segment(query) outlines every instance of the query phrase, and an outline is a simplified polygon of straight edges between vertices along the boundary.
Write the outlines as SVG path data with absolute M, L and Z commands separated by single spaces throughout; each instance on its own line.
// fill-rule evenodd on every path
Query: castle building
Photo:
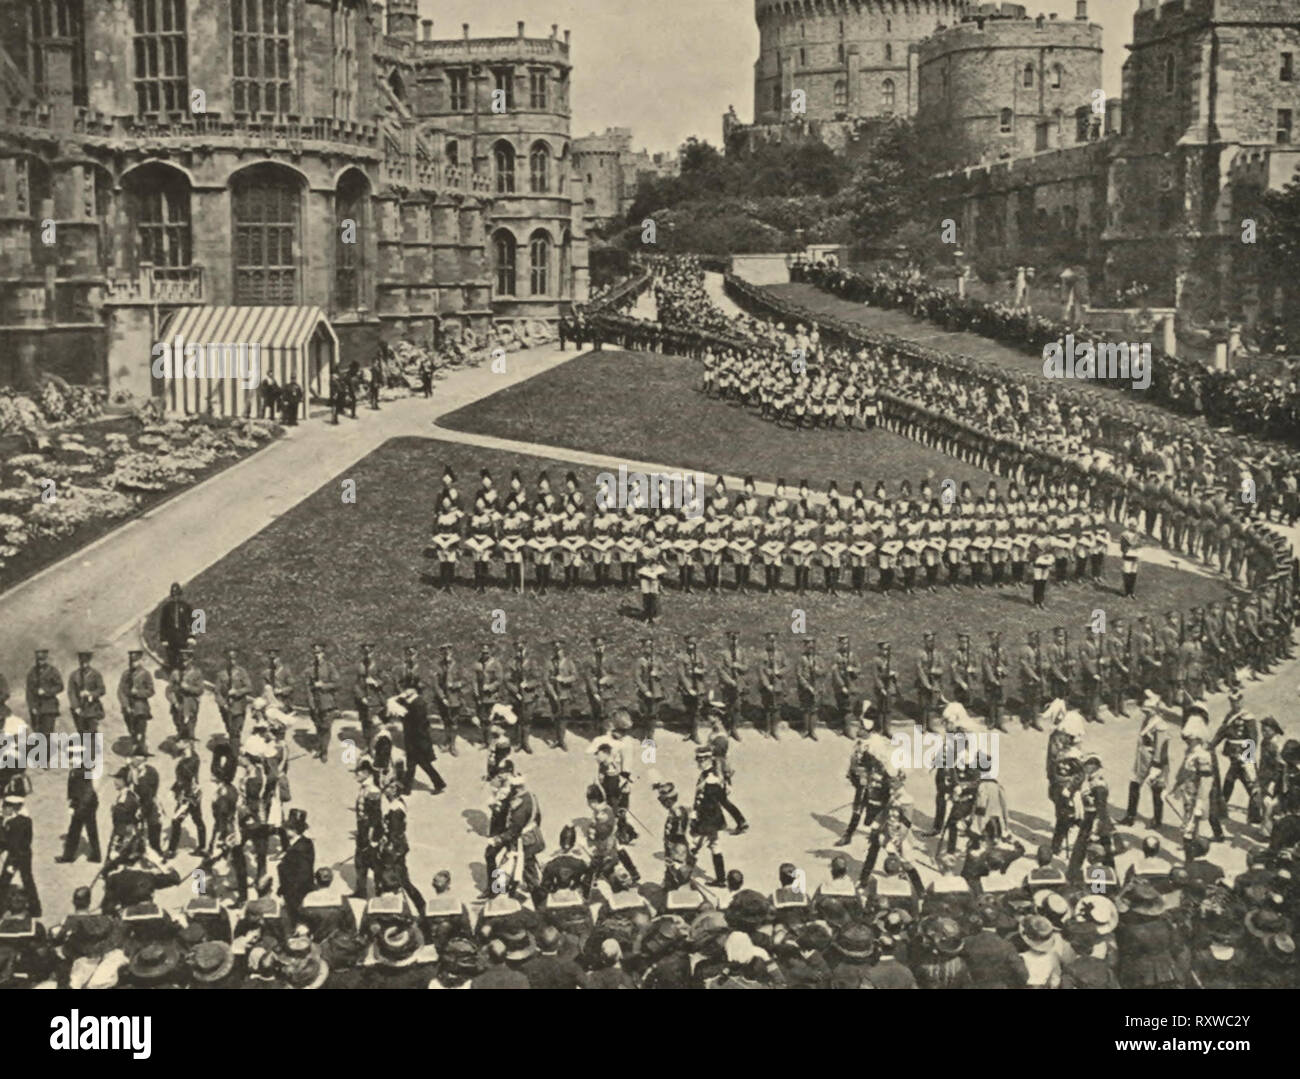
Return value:
M 0 381 L 27 382 L 44 371 L 146 395 L 160 390 L 150 371 L 151 347 L 172 315 L 185 307 L 319 307 L 338 336 L 338 363 L 369 362 L 379 341 L 403 338 L 427 344 L 523 317 L 554 318 L 563 300 L 585 295 L 585 258 L 564 240 L 581 233 L 582 200 L 521 198 L 470 131 L 476 111 L 441 124 L 441 101 L 417 80 L 441 43 L 418 40 L 418 0 L 389 0 L 387 7 L 358 0 L 0 0 Z M 454 43 L 476 103 L 486 91 L 474 52 L 529 84 L 524 55 L 564 71 L 565 105 L 547 110 L 545 128 L 567 143 L 567 48 L 552 39 Z M 507 221 L 527 238 L 544 225 L 552 231 L 547 257 L 531 280 L 500 272 L 508 247 L 493 240 Z M 507 97 L 502 126 L 532 127 L 536 119 L 510 115 L 521 99 Z M 308 371 L 309 392 L 327 389 L 328 370 Z

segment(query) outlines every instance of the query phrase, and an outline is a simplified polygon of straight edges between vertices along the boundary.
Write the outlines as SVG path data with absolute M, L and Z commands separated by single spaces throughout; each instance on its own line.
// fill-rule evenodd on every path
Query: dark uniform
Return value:
M 5 815 L 0 828 L 0 846 L 5 856 L 4 868 L 0 872 L 0 896 L 4 901 L 7 910 L 10 891 L 14 876 L 18 877 L 27 900 L 28 910 L 33 917 L 40 917 L 41 905 L 32 871 L 33 843 L 32 821 L 24 811 L 24 799 L 18 796 L 11 795 L 4 798 Z
M 698 655 L 695 637 L 688 635 L 686 639 L 686 653 L 680 658 L 678 666 L 678 689 L 682 696 L 684 712 L 692 731 L 692 738 L 697 744 L 701 742 L 701 712 L 706 694 L 705 680 L 706 668 L 702 658 Z
M 1005 730 L 1002 713 L 1005 702 L 1005 682 L 1007 670 L 1006 658 L 1001 649 L 999 631 L 989 631 L 990 644 L 984 653 L 982 663 L 982 676 L 986 701 L 987 723 L 990 730 Z
M 538 694 L 538 684 L 523 642 L 517 642 L 513 658 L 506 674 L 506 692 L 511 705 L 516 714 L 518 734 L 518 746 L 521 751 L 531 753 L 530 736 Z
M 769 633 L 767 637 L 766 652 L 759 669 L 759 682 L 760 700 L 767 734 L 774 739 L 777 737 L 777 725 L 781 718 L 781 710 L 784 694 L 784 679 L 786 675 L 786 665 L 783 657 L 775 648 L 775 634 Z
M 69 772 L 67 783 L 67 799 L 71 812 L 62 855 L 55 860 L 67 863 L 75 860 L 83 830 L 89 847 L 89 861 L 100 862 L 102 857 L 97 824 L 98 797 L 93 778 L 80 765 L 82 761 L 78 758 Z
M 151 717 L 150 699 L 154 696 L 155 689 L 152 677 L 139 663 L 143 651 L 133 650 L 128 653 L 128 667 L 120 677 L 117 690 L 118 701 L 135 749 L 143 752 L 146 748 L 147 725 Z
M 648 637 L 640 640 L 644 651 L 638 660 L 636 678 L 636 690 L 641 716 L 645 724 L 647 736 L 653 738 L 658 724 L 660 710 L 665 697 L 663 685 L 663 670 L 653 653 L 653 643 Z
M 105 715 L 102 699 L 107 692 L 102 675 L 90 663 L 92 652 L 78 652 L 79 666 L 68 676 L 67 691 L 70 712 L 77 732 L 81 734 L 95 734 Z
M 174 782 L 171 788 L 176 805 L 170 828 L 167 852 L 167 858 L 174 857 L 180 842 L 182 826 L 186 816 L 190 817 L 194 824 L 197 838 L 195 853 L 201 853 L 207 844 L 206 824 L 202 813 L 200 783 L 200 760 L 191 745 L 177 762 Z
M 463 682 L 460 678 L 450 644 L 442 644 L 441 656 L 433 687 L 434 698 L 445 733 L 447 751 L 453 756 L 457 756 L 456 739 L 462 707 Z
M 218 673 L 214 683 L 214 693 L 222 719 L 232 746 L 238 751 L 250 699 L 253 693 L 252 681 L 246 670 L 235 661 L 235 650 L 228 650 L 225 665 Z M 192 729 L 188 736 L 193 734 Z
M 927 725 L 931 719 L 937 717 L 944 697 L 943 686 L 944 662 L 942 654 L 936 651 L 934 645 L 935 633 L 926 631 L 923 638 L 923 655 L 918 658 L 916 682 L 917 687 L 919 718 L 923 726 Z
M 48 650 L 38 649 L 35 653 L 35 662 L 26 677 L 26 700 L 30 725 L 34 732 L 48 738 L 53 732 L 60 710 L 59 696 L 65 691 L 63 679 L 58 669 L 48 662 Z
M 734 631 L 728 631 L 729 645 L 718 661 L 718 681 L 724 708 L 724 720 L 727 730 L 732 737 L 738 739 L 737 726 L 741 716 L 745 691 L 744 679 L 748 669 L 748 662 L 738 644 L 738 634 Z
M 336 707 L 335 694 L 339 685 L 338 672 L 325 656 L 325 645 L 321 642 L 316 642 L 313 647 L 313 659 L 304 676 L 307 690 L 308 711 L 316 732 L 316 743 L 315 756 L 322 761 L 327 761 L 331 719 Z
M 816 726 L 819 708 L 818 681 L 821 671 L 815 652 L 815 638 L 808 638 L 804 645 L 804 653 L 800 658 L 797 670 L 797 687 L 800 710 L 804 718 L 805 736 L 816 741 Z
M 353 698 L 358 717 L 364 732 L 369 733 L 372 722 L 382 722 L 382 711 L 384 703 L 383 677 L 378 663 L 373 656 L 373 645 L 366 644 L 362 645 L 362 656 L 355 669 L 353 688 Z

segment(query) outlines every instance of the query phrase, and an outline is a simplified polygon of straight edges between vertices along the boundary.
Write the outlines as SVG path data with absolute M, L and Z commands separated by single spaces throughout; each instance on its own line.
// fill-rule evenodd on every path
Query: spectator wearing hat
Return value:
M 973 989 L 1016 989 L 1025 987 L 1028 979 L 1028 971 L 1024 960 L 1007 936 L 1017 928 L 1016 920 L 995 896 L 984 896 L 978 901 L 976 909 L 979 927 L 975 932 L 965 937 L 963 955 L 969 969 Z
M 691 967 L 688 951 L 686 924 L 675 916 L 663 916 L 649 923 L 644 929 L 637 952 L 640 986 L 645 989 L 688 989 L 691 984 Z M 542 943 L 539 933 L 539 948 Z
M 559 954 L 562 938 L 560 931 L 552 925 L 545 925 L 538 930 L 533 954 L 518 962 L 518 968 L 527 978 L 532 989 L 578 989 L 582 987 L 583 971 L 572 959 L 562 958 Z
M 428 989 L 463 989 L 470 988 L 470 983 L 479 973 L 481 969 L 478 951 L 472 940 L 461 937 L 450 939 L 441 951 L 436 975 L 428 985 Z
M 959 989 L 972 987 L 971 975 L 967 964 L 963 957 L 964 939 L 959 922 L 953 918 L 941 915 L 932 915 L 921 919 L 914 945 L 915 960 L 912 965 L 919 988 Z
M 436 949 L 426 945 L 417 926 L 409 921 L 397 921 L 384 926 L 375 937 L 366 966 L 366 987 L 392 989 L 413 988 L 426 989 L 438 972 Z
M 871 927 L 860 923 L 849 923 L 837 932 L 830 949 L 830 983 L 833 988 L 863 988 L 862 983 L 869 978 L 869 969 L 879 953 L 875 934 Z
M 178 945 L 171 941 L 150 941 L 137 950 L 119 979 L 119 984 L 125 987 L 144 988 L 177 988 L 181 980 L 181 954 Z
M 284 899 L 289 916 L 297 919 L 304 899 L 314 886 L 315 852 L 313 841 L 306 833 L 308 828 L 306 811 L 300 808 L 291 808 L 285 826 L 292 837 L 277 866 L 279 881 L 279 895 Z
M 1039 914 L 1030 914 L 1019 919 L 1017 936 L 1023 948 L 1021 953 L 1027 972 L 1026 988 L 1038 988 L 1057 989 L 1060 985 L 1062 966 L 1058 946 L 1059 939 L 1056 928 L 1046 916 Z
M 1164 913 L 1165 905 L 1158 891 L 1147 882 L 1138 880 L 1127 886 L 1116 901 L 1119 917 L 1115 938 L 1119 956 L 1118 977 L 1122 988 L 1180 988 L 1185 986 L 1188 957 L 1184 943 Z

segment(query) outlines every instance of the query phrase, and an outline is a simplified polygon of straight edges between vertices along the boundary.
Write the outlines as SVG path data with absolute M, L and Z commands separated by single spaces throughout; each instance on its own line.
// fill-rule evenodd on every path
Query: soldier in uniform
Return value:
M 364 733 L 369 734 L 372 723 L 381 722 L 380 718 L 384 704 L 384 690 L 380 665 L 373 655 L 374 645 L 369 643 L 363 643 L 361 657 L 354 670 L 353 691 L 353 699 L 358 718 Z
M 973 708 L 975 682 L 979 674 L 979 668 L 970 650 L 970 634 L 959 633 L 957 650 L 950 664 L 950 669 L 952 686 L 951 699 L 958 702 L 968 709 Z
M 93 654 L 89 651 L 79 651 L 78 656 L 78 667 L 68 676 L 67 687 L 70 714 L 78 734 L 95 734 L 105 714 L 102 699 L 106 693 L 106 687 L 101 674 L 91 664 Z
M 175 855 L 180 842 L 183 821 L 188 816 L 193 821 L 197 837 L 196 846 L 193 853 L 201 857 L 207 844 L 207 832 L 201 806 L 200 773 L 200 762 L 193 739 L 180 739 L 178 745 L 181 754 L 177 762 L 174 781 L 171 789 L 175 803 L 175 809 L 170 825 L 167 849 L 163 857 L 170 861 Z
M 279 708 L 286 711 L 291 710 L 294 685 L 293 675 L 280 658 L 280 649 L 270 647 L 267 651 L 267 664 L 260 672 L 256 690 Z
M 709 709 L 711 728 L 708 738 L 708 744 L 714 756 L 716 770 L 723 780 L 725 790 L 721 806 L 724 812 L 732 817 L 735 823 L 733 834 L 739 835 L 748 830 L 749 826 L 743 814 L 730 798 L 730 792 L 734 783 L 735 773 L 729 759 L 730 737 L 725 726 L 725 708 L 721 700 L 711 694 Z
M 663 886 L 666 891 L 671 891 L 689 884 L 695 861 L 690 849 L 690 811 L 678 804 L 678 796 L 673 782 L 655 784 L 658 800 L 666 812 L 663 836 L 665 871 Z
M 89 862 L 97 863 L 101 862 L 101 852 L 97 821 L 98 797 L 93 776 L 84 767 L 84 749 L 82 743 L 74 742 L 69 745 L 69 770 L 66 793 L 71 815 L 67 830 L 62 854 L 56 858 L 55 862 L 70 863 L 75 860 L 83 829 L 89 846 Z
M 1047 661 L 1048 691 L 1053 699 L 1069 700 L 1073 664 L 1069 652 L 1067 631 L 1062 627 L 1055 627 L 1054 632 L 1054 641 L 1048 652 Z
M 776 633 L 768 632 L 765 637 L 766 647 L 765 655 L 759 669 L 759 681 L 760 699 L 767 735 L 773 739 L 777 739 L 777 725 L 781 717 L 781 711 L 784 695 L 784 679 L 786 675 L 786 666 L 783 656 L 776 650 Z
M 1161 658 L 1160 683 L 1159 693 L 1170 707 L 1178 707 L 1181 703 L 1182 678 L 1181 661 L 1181 635 L 1179 625 L 1179 617 L 1176 612 L 1170 611 L 1166 613 L 1166 624 L 1159 632 L 1159 643 Z
M 642 653 L 638 660 L 636 678 L 636 688 L 637 698 L 647 737 L 653 739 L 656 732 L 665 695 L 663 684 L 663 668 L 654 656 L 653 640 L 647 637 L 641 639 Z
M 180 665 L 180 653 L 190 637 L 193 627 L 193 607 L 183 598 L 181 586 L 176 582 L 170 585 L 168 600 L 164 601 L 159 611 L 159 636 L 165 647 L 167 668 L 170 672 Z
M 1002 714 L 1005 701 L 1005 682 L 1007 667 L 1000 643 L 1000 632 L 992 629 L 988 634 L 990 643 L 984 654 L 982 662 L 982 677 L 987 705 L 987 725 L 990 730 L 1006 731 Z
M 481 643 L 479 656 L 473 667 L 473 697 L 476 717 L 481 728 L 486 730 L 491 713 L 500 700 L 503 686 L 503 674 L 500 662 L 496 657 L 493 645 L 487 641 Z
M 799 706 L 804 719 L 805 737 L 816 741 L 816 728 L 819 706 L 818 680 L 822 672 L 815 653 L 815 637 L 807 637 L 804 643 L 804 651 L 799 661 L 796 677 Z
M 25 798 L 10 794 L 3 798 L 3 820 L 0 824 L 0 849 L 3 853 L 4 862 L 0 872 L 0 896 L 4 897 L 6 909 L 10 908 L 12 879 L 17 875 L 27 902 L 27 910 L 34 918 L 40 918 L 42 908 L 32 870 L 33 836 L 32 821 L 25 811 Z
M 927 727 L 930 720 L 938 716 L 939 710 L 945 699 L 943 691 L 943 677 L 944 663 L 942 655 L 935 650 L 935 634 L 927 630 L 923 636 L 923 655 L 918 658 L 916 682 L 917 687 L 919 718 L 923 727 Z
M 1085 638 L 1079 649 L 1079 665 L 1081 680 L 1082 713 L 1088 722 L 1103 723 L 1100 713 L 1102 690 L 1105 680 L 1105 669 L 1106 661 L 1100 634 L 1090 633 Z
M 391 677 L 391 683 L 395 693 L 410 689 L 414 689 L 422 696 L 426 688 L 418 660 L 416 646 L 406 645 L 403 650 L 403 662 L 395 668 Z
M 513 657 L 506 675 L 506 692 L 517 719 L 519 750 L 531 754 L 530 736 L 537 699 L 538 684 L 527 653 L 526 643 L 522 640 L 516 640 Z
M 1151 789 L 1152 805 L 1151 827 L 1155 832 L 1161 828 L 1163 817 L 1163 796 L 1170 779 L 1170 732 L 1164 716 L 1158 708 L 1143 706 L 1143 725 L 1139 733 L 1133 775 L 1129 784 L 1127 809 L 1125 815 L 1117 822 L 1123 826 L 1132 826 L 1136 821 L 1142 787 L 1149 785 Z
M 836 712 L 840 720 L 842 733 L 847 737 L 851 737 L 850 731 L 854 724 L 855 684 L 859 674 L 859 668 L 853 663 L 848 636 L 842 634 L 837 636 L 837 654 L 831 670 L 831 682 Z
M 164 692 L 164 696 L 169 705 L 177 739 L 193 737 L 196 728 L 201 698 L 206 688 L 204 675 L 195 662 L 193 648 L 188 647 L 181 649 L 179 663 L 170 672 Z
M 463 686 L 453 653 L 453 644 L 445 643 L 440 646 L 440 660 L 433 686 L 434 699 L 445 734 L 447 751 L 453 756 L 457 756 L 456 740 L 463 701 Z
M 142 650 L 130 650 L 128 654 L 128 666 L 120 678 L 117 690 L 118 701 L 135 751 L 147 751 L 146 739 L 148 723 L 151 717 L 150 701 L 155 691 L 152 677 L 140 662 L 143 655 Z
M 846 830 L 835 846 L 848 846 L 861 822 L 869 830 L 884 813 L 888 805 L 891 787 L 883 756 L 889 752 L 890 744 L 875 728 L 872 702 L 863 700 L 856 726 L 856 736 L 850 752 L 847 776 L 854 789 L 852 812 Z
M 1222 816 L 1223 800 L 1217 764 L 1209 748 L 1208 713 L 1200 705 L 1189 709 L 1184 721 L 1182 736 L 1187 748 L 1175 782 L 1174 791 L 1182 806 L 1184 843 L 1198 837 L 1201 821 L 1208 821 L 1216 841 L 1223 841 Z
M 685 716 L 691 727 L 693 741 L 701 744 L 701 712 L 706 696 L 705 679 L 706 669 L 702 658 L 698 655 L 696 638 L 688 633 L 685 637 L 685 654 L 679 659 L 677 687 L 682 697 Z
M 1022 728 L 1042 730 L 1039 718 L 1043 705 L 1046 688 L 1044 667 L 1038 631 L 1028 631 L 1026 648 L 1021 652 L 1020 667 L 1020 693 L 1023 711 L 1022 716 Z
M 567 657 L 562 641 L 554 640 L 552 644 L 552 654 L 546 674 L 545 689 L 555 726 L 555 748 L 566 749 L 566 733 L 573 707 L 573 691 L 578 678 L 573 662 Z
M 59 696 L 64 692 L 64 684 L 62 676 L 58 669 L 48 662 L 48 649 L 35 649 L 35 662 L 26 677 L 26 700 L 30 725 L 34 731 L 48 739 L 53 732 L 60 710 Z
M 1239 689 L 1229 693 L 1229 711 L 1207 748 L 1212 755 L 1218 746 L 1223 745 L 1222 753 L 1229 763 L 1222 782 L 1222 801 L 1226 807 L 1235 788 L 1236 781 L 1240 778 L 1248 794 L 1248 824 L 1260 823 L 1262 811 L 1257 774 L 1260 740 L 1259 724 L 1254 717 L 1242 709 L 1242 697 Z
M 613 692 L 614 676 L 607 663 L 605 641 L 599 637 L 593 637 L 590 642 L 592 649 L 592 659 L 584 671 L 584 683 L 594 729 L 598 731 L 607 731 L 610 718 L 610 702 Z
M 160 787 L 160 778 L 156 769 L 148 763 L 146 754 L 137 752 L 132 755 L 128 768 L 128 778 L 130 786 L 138 801 L 138 817 L 143 823 L 149 846 L 161 856 L 161 814 L 158 802 Z
M 217 675 L 214 687 L 214 693 L 226 731 L 232 746 L 238 752 L 249 701 L 253 693 L 252 681 L 247 672 L 236 661 L 236 650 L 231 648 L 225 652 L 226 664 Z
M 879 641 L 874 666 L 873 692 L 875 703 L 875 715 L 881 733 L 887 736 L 890 729 L 890 700 L 897 695 L 897 675 L 893 668 L 891 644 L 887 641 Z
M 1102 773 L 1102 760 L 1096 753 L 1086 753 L 1082 759 L 1083 776 L 1077 796 L 1081 810 L 1078 833 L 1075 839 L 1067 869 L 1067 877 L 1074 882 L 1082 880 L 1084 860 L 1090 845 L 1095 841 L 1104 851 L 1103 857 L 1112 864 L 1111 845 L 1113 826 L 1109 816 L 1108 800 L 1109 794 L 1108 786 Z
M 338 673 L 325 655 L 325 643 L 318 641 L 313 644 L 313 660 L 304 676 L 307 692 L 308 711 L 316 733 L 316 743 L 315 756 L 322 761 L 327 761 L 331 719 L 335 708 L 335 693 L 339 684 Z
M 1131 678 L 1131 669 L 1129 657 L 1129 632 L 1122 618 L 1115 618 L 1111 624 L 1109 632 L 1104 636 L 1105 673 L 1103 683 L 1103 693 L 1114 716 L 1127 717 L 1124 701 Z
M 740 740 L 737 727 L 742 715 L 745 692 L 745 677 L 748 670 L 748 662 L 738 644 L 739 634 L 734 630 L 727 633 L 728 645 L 718 662 L 718 680 L 723 706 L 723 720 L 730 737 Z

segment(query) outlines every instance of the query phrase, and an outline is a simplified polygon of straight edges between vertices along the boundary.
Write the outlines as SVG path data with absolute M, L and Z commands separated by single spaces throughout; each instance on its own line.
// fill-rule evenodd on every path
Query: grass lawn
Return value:
M 249 667 L 261 662 L 267 646 L 279 646 L 296 674 L 305 669 L 313 639 L 330 641 L 335 662 L 352 665 L 363 641 L 373 640 L 385 671 L 396 665 L 406 644 L 415 644 L 428 671 L 442 642 L 454 642 L 462 664 L 472 663 L 479 641 L 522 636 L 531 643 L 534 662 L 545 657 L 542 645 L 563 637 L 576 661 L 585 663 L 591 634 L 608 638 L 610 666 L 618 678 L 616 697 L 631 700 L 638 638 L 643 635 L 639 592 L 617 588 L 604 596 L 588 588 L 541 597 L 506 594 L 498 577 L 483 596 L 462 579 L 451 596 L 436 591 L 427 575 L 434 565 L 423 557 L 441 467 L 449 463 L 462 479 L 462 495 L 475 489 L 478 467 L 488 467 L 500 484 L 516 466 L 532 488 L 541 468 L 560 475 L 569 467 L 563 461 L 493 451 L 434 440 L 406 438 L 391 441 L 333 480 L 187 585 L 187 598 L 206 612 L 209 631 L 199 639 L 199 662 L 210 674 L 220 667 L 222 649 L 234 644 Z M 982 648 L 986 630 L 1001 628 L 1007 648 L 1019 648 L 1027 630 L 1067 626 L 1073 643 L 1081 639 L 1094 609 L 1104 609 L 1110 618 L 1185 609 L 1225 595 L 1225 586 L 1209 578 L 1144 564 L 1136 603 L 1120 600 L 1118 567 L 1112 559 L 1104 591 L 1088 587 L 1051 588 L 1045 613 L 1031 609 L 1028 588 L 981 591 L 963 587 L 909 597 L 794 595 L 683 595 L 670 588 L 663 597 L 663 617 L 653 634 L 661 654 L 678 652 L 683 632 L 698 633 L 710 663 L 720 654 L 726 630 L 736 628 L 751 657 L 761 650 L 765 631 L 776 631 L 791 665 L 804 639 L 792 633 L 793 612 L 800 608 L 823 656 L 833 651 L 836 634 L 847 633 L 864 671 L 879 639 L 892 639 L 904 697 L 914 696 L 913 667 L 924 630 L 933 629 L 947 650 L 963 630 Z M 356 505 L 341 502 L 342 479 L 356 481 Z M 491 629 L 495 611 L 505 612 L 505 634 L 494 639 Z M 594 484 L 595 469 L 575 468 L 583 485 Z
M 579 358 L 450 413 L 439 422 L 448 428 L 608 454 L 613 457 L 743 476 L 749 474 L 771 483 L 783 477 L 792 489 L 805 477 L 813 489 L 824 489 L 832 478 L 838 481 L 842 495 L 849 496 L 854 480 L 861 479 L 870 491 L 881 478 L 893 493 L 903 477 L 916 484 L 927 474 L 934 475 L 936 491 L 942 479 L 971 480 L 981 491 L 991 474 L 886 431 L 796 430 L 760 418 L 757 412 L 711 399 L 699 391 L 699 361 L 669 355 L 606 350 Z

